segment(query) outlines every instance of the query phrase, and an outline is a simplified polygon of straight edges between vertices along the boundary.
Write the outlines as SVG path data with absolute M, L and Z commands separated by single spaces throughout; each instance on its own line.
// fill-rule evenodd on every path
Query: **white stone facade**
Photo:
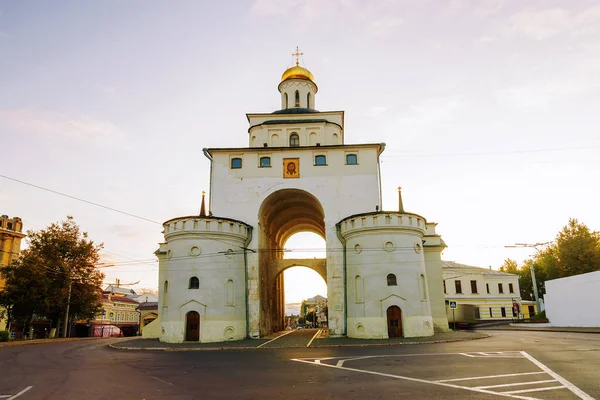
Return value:
M 199 342 L 209 342 L 261 337 L 283 328 L 285 304 L 282 271 L 291 264 L 283 258 L 283 248 L 288 238 L 298 232 L 315 232 L 326 241 L 326 258 L 306 264 L 325 277 L 328 288 L 328 322 L 330 335 L 366 338 L 385 338 L 391 332 L 405 336 L 431 336 L 435 329 L 448 329 L 441 282 L 441 251 L 446 247 L 432 224 L 417 214 L 381 211 L 380 156 L 386 146 L 382 143 L 348 145 L 344 143 L 344 113 L 340 111 L 321 112 L 314 110 L 317 87 L 309 71 L 297 66 L 285 71 L 280 87 L 282 110 L 266 114 L 249 114 L 249 147 L 203 149 L 211 165 L 208 215 L 178 218 L 165 222 L 165 241 L 157 252 L 159 259 L 161 341 L 181 342 L 194 335 L 185 326 L 197 327 L 195 312 L 199 315 Z M 234 284 L 234 304 L 227 303 L 229 280 Z M 189 278 L 197 276 L 201 284 L 198 289 L 189 289 Z M 395 274 L 397 284 L 388 286 L 388 274 Z M 361 295 L 355 291 L 360 285 Z M 360 246 L 366 251 L 355 251 Z

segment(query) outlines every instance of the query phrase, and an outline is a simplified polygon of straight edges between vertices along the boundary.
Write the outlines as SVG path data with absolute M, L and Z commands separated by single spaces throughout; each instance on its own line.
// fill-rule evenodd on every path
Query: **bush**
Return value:
M 9 340 L 10 335 L 8 331 L 0 331 L 0 342 L 8 342 Z
M 541 319 L 546 319 L 546 315 L 545 310 L 543 311 L 538 313 L 531 317 L 532 320 Z

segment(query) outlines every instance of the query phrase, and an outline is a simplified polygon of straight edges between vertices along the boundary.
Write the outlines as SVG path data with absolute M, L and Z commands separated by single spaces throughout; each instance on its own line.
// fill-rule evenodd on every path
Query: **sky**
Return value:
M 198 212 L 202 191 L 209 188 L 209 163 L 200 150 L 204 147 L 247 147 L 247 112 L 272 112 L 281 106 L 277 86 L 284 70 L 292 64 L 296 45 L 305 54 L 300 62 L 314 74 L 319 90 L 315 100 L 318 110 L 345 110 L 345 143 L 386 142 L 382 160 L 383 209 L 397 209 L 397 186 L 403 187 L 404 208 L 438 223 L 437 230 L 448 245 L 442 258 L 475 266 L 498 268 L 509 257 L 520 261 L 534 253 L 532 249 L 504 248 L 508 244 L 549 242 L 572 217 L 600 231 L 597 176 L 600 164 L 600 11 L 598 1 L 452 0 L 366 2 L 357 0 L 306 1 L 264 0 L 227 2 L 189 1 L 0 1 L 0 213 L 23 218 L 26 229 L 38 230 L 71 214 L 96 243 L 105 243 L 102 255 L 107 279 L 139 284 L 134 287 L 156 287 L 158 266 L 153 254 L 162 240 L 161 221 Z M 286 247 L 323 247 L 321 239 L 298 236 Z M 307 298 L 322 290 L 312 285 Z

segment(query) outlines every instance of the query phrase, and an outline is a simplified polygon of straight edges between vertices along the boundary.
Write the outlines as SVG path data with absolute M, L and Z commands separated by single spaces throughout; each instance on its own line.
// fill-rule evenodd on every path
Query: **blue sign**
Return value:
M 455 301 L 449 301 L 449 305 L 450 309 L 456 309 L 457 307 L 457 302 Z

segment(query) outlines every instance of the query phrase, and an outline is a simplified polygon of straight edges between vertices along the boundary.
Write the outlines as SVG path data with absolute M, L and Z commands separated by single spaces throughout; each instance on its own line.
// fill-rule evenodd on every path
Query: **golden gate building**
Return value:
M 207 212 L 203 208 L 200 214 L 172 219 L 164 223 L 165 241 L 156 252 L 159 259 L 159 318 L 152 324 L 161 324 L 152 329 L 161 340 L 167 342 L 197 341 L 210 342 L 258 338 L 283 329 L 285 308 L 283 271 L 293 265 L 307 266 L 318 272 L 327 283 L 329 334 L 333 336 L 372 338 L 431 336 L 435 330 L 448 330 L 441 272 L 441 252 L 446 246 L 435 230 L 435 225 L 419 215 L 405 212 L 399 198 L 399 211 L 382 211 L 380 157 L 385 148 L 385 143 L 347 144 L 344 137 L 344 111 L 317 111 L 315 104 L 318 88 L 312 73 L 297 64 L 283 73 L 279 86 L 281 109 L 271 113 L 248 113 L 248 147 L 203 149 L 210 164 L 210 187 Z M 314 232 L 326 241 L 326 259 L 283 259 L 283 249 L 287 239 L 299 232 Z

